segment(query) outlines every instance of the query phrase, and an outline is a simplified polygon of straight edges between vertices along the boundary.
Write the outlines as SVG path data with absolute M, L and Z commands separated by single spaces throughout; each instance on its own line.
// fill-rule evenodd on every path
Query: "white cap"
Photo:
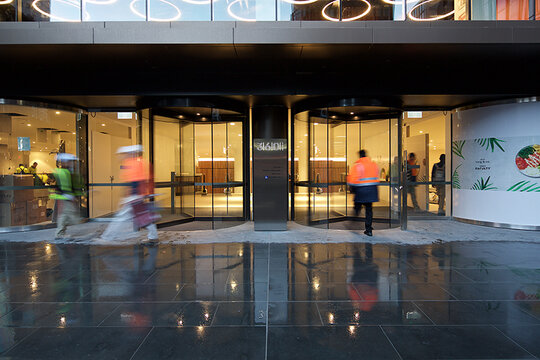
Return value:
M 72 154 L 66 153 L 58 153 L 56 157 L 57 160 L 60 161 L 73 161 L 78 160 L 76 156 Z
M 125 146 L 121 147 L 117 150 L 117 154 L 132 153 L 143 152 L 143 148 L 142 145 L 132 145 L 130 146 Z

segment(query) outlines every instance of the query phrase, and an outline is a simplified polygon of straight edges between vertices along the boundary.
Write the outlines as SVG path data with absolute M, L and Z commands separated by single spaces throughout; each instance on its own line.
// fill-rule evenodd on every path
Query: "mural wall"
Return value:
M 455 112 L 453 121 L 452 162 L 453 215 L 457 218 L 504 224 L 519 227 L 540 226 L 540 138 L 540 103 L 534 102 L 518 103 L 492 106 Z

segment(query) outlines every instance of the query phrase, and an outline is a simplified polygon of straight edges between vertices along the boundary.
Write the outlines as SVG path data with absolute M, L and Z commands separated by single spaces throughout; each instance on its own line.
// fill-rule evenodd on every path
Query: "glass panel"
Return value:
M 371 120 L 361 122 L 361 148 L 366 150 L 368 156 L 376 163 L 379 168 L 379 180 L 382 182 L 378 188 L 379 194 L 379 202 L 373 204 L 373 215 L 374 219 L 388 219 L 390 202 L 389 195 L 389 187 L 386 181 L 386 176 L 389 170 L 389 157 L 390 145 L 389 122 L 386 118 L 382 120 Z
M 327 119 L 322 117 L 312 116 L 310 118 L 311 139 L 310 154 L 310 168 L 311 172 L 310 177 L 311 189 L 310 187 L 311 198 L 310 205 L 311 221 L 327 223 L 328 217 L 328 189 L 327 185 L 328 181 L 328 126 Z
M 194 123 L 195 139 L 195 175 L 197 180 L 201 180 L 195 188 L 195 215 L 198 217 L 211 217 L 212 215 L 212 167 L 212 125 L 209 123 Z
M 358 159 L 360 147 L 360 122 L 348 122 L 347 125 L 347 173 Z M 347 188 L 347 216 L 355 216 L 354 203 L 354 194 Z
M 295 115 L 294 121 L 294 178 L 293 180 L 295 184 L 294 189 L 294 206 L 295 212 L 294 220 L 303 224 L 307 224 L 308 220 L 308 189 L 307 184 L 309 180 L 308 171 L 309 148 L 308 143 L 309 139 L 308 128 L 308 112 L 306 111 Z
M 14 0 L 6 0 L 0 2 L 0 22 L 3 21 L 16 21 L 17 14 L 16 7 L 16 1 Z
M 146 21 L 146 0 L 82 0 L 85 11 L 83 21 Z M 56 0 L 60 2 L 65 0 Z
M 472 14 L 472 20 L 496 20 L 496 0 L 471 0 L 471 4 L 472 8 L 471 10 Z
M 529 0 L 496 0 L 497 14 L 497 20 L 529 20 Z
M 195 194 L 196 188 L 194 184 L 196 181 L 201 183 L 201 179 L 196 178 L 195 173 L 194 139 L 194 124 L 190 122 L 180 122 L 180 135 L 181 139 L 180 146 L 180 153 L 181 157 L 180 162 L 181 171 L 176 177 L 175 181 L 185 184 L 176 188 L 176 192 L 180 194 L 181 210 L 182 215 L 191 217 L 195 216 Z
M 224 21 L 245 21 L 249 22 L 258 21 L 272 21 L 276 20 L 275 0 L 214 0 L 213 7 L 214 15 L 212 20 Z
M 80 0 L 23 0 L 22 4 L 23 8 L 23 21 L 60 22 L 79 22 L 81 19 L 81 13 Z
M 449 181 L 449 174 L 444 163 L 441 163 L 441 158 L 446 156 L 448 141 L 447 137 L 450 120 L 450 115 L 442 112 L 415 112 L 413 117 L 413 113 L 404 113 L 404 149 L 408 154 L 408 163 L 419 165 L 419 169 L 414 169 L 409 172 L 408 182 L 415 180 L 419 182 L 426 182 L 436 180 L 440 176 Z M 408 215 L 445 215 L 446 211 L 444 198 L 446 193 L 445 188 L 434 184 L 427 185 L 423 184 L 408 186 Z M 441 198 L 441 207 L 439 213 L 439 198 Z M 436 163 L 441 170 L 435 170 Z M 412 159 L 410 153 L 415 154 Z
M 56 167 L 56 155 L 60 152 L 70 153 L 80 157 L 77 136 L 76 115 L 72 112 L 13 105 L 0 105 L 0 227 L 18 226 L 50 223 L 53 217 L 54 201 L 50 200 L 48 187 L 55 184 L 53 173 Z M 77 163 L 73 171 L 80 174 L 80 167 L 86 164 Z M 23 189 L 16 189 L 20 186 L 28 187 Z
M 149 21 L 210 21 L 211 11 L 210 0 L 150 0 L 149 10 Z
M 346 134 L 347 126 L 345 121 L 335 120 L 329 123 L 328 131 L 329 135 L 328 144 L 329 148 L 328 169 L 329 182 L 334 185 L 329 185 L 328 189 L 330 205 L 329 212 L 329 217 L 332 219 L 341 218 L 346 216 L 347 200 L 347 190 L 346 181 L 347 171 Z
M 120 176 L 120 159 L 116 154 L 119 147 L 132 145 L 136 144 L 137 114 L 133 113 L 115 113 L 93 113 L 89 118 L 89 127 L 88 131 L 89 137 L 88 145 L 89 151 L 89 183 L 95 184 L 89 193 L 90 209 L 90 217 L 109 217 L 118 209 L 121 198 L 126 195 L 127 187 L 117 185 L 124 183 Z
M 402 1 L 387 0 L 378 2 L 374 2 L 367 0 L 342 0 L 343 11 L 342 16 L 342 21 L 373 20 L 403 20 L 403 16 Z
M 454 20 L 454 0 L 433 0 L 427 1 L 423 0 L 417 1 L 407 1 L 407 15 L 410 20 L 420 21 L 449 20 Z
M 391 160 L 389 171 L 387 174 L 387 178 L 389 182 L 390 190 L 390 217 L 391 225 L 398 225 L 400 220 L 400 196 L 399 192 L 400 178 L 399 143 L 398 130 L 398 119 L 396 118 L 390 120 L 390 162 Z
M 234 225 L 231 221 L 234 217 L 239 221 L 243 221 L 243 187 L 242 183 L 243 179 L 242 138 L 242 122 L 228 122 L 226 123 L 214 123 L 213 147 L 214 151 L 213 175 L 215 192 L 213 192 L 214 200 L 214 218 L 215 228 Z M 214 109 L 214 114 L 218 111 Z
M 154 178 L 156 186 L 155 193 L 159 195 L 155 200 L 155 205 L 159 209 L 162 216 L 162 222 L 178 219 L 181 205 L 180 193 L 171 185 L 171 180 L 176 179 L 176 174 L 181 174 L 180 165 L 180 129 L 179 120 L 160 116 L 154 116 Z
M 335 19 L 334 21 L 339 21 L 339 1 L 326 0 L 322 1 L 306 0 L 277 0 L 278 8 L 278 20 L 283 21 L 302 21 L 315 20 L 317 21 Z

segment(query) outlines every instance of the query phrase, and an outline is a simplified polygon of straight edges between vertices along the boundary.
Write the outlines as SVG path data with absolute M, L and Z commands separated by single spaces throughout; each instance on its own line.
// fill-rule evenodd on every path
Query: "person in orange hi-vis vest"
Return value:
M 148 231 L 148 242 L 154 242 L 158 240 L 157 227 L 155 221 L 160 217 L 153 212 L 150 205 L 144 201 L 149 195 L 152 195 L 154 187 L 150 163 L 143 158 L 143 149 L 141 145 L 133 145 L 119 148 L 117 152 L 122 158 L 120 169 L 121 171 L 120 175 L 122 182 L 129 184 L 128 192 L 122 200 L 122 204 L 121 209 L 117 212 L 113 221 L 100 238 L 107 240 L 111 240 L 122 236 L 123 230 L 119 224 L 127 222 L 132 222 L 136 231 L 137 229 L 145 227 Z
M 364 234 L 372 237 L 372 224 L 373 214 L 372 203 L 379 201 L 378 193 L 379 173 L 378 167 L 367 155 L 366 150 L 360 150 L 359 155 L 360 157 L 351 168 L 347 178 L 347 183 L 351 188 L 351 192 L 355 193 L 354 200 L 354 208 L 357 217 L 360 213 L 362 206 L 364 206 L 366 214 L 365 221 L 365 229 Z

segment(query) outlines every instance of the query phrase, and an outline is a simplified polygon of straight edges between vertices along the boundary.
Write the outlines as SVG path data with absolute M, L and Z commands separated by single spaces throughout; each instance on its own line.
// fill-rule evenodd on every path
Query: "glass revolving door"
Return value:
M 180 223 L 199 219 L 198 228 L 204 229 L 225 227 L 235 225 L 247 219 L 246 203 L 249 199 L 246 195 L 244 154 L 245 150 L 244 133 L 245 115 L 239 112 L 207 107 L 167 107 L 153 110 L 154 138 L 154 171 L 156 183 L 156 192 L 161 195 L 156 198 L 156 204 L 162 215 L 163 223 Z
M 358 158 L 359 149 L 366 149 L 369 157 L 379 166 L 379 202 L 374 204 L 374 224 L 377 229 L 399 225 L 399 180 L 398 121 L 400 113 L 391 109 L 353 106 L 342 106 L 297 112 L 294 118 L 294 176 L 294 188 L 293 217 L 295 221 L 308 225 L 326 228 L 349 229 L 362 229 L 363 212 L 359 218 L 355 215 L 353 199 L 354 195 L 350 193 L 346 181 L 348 171 Z

